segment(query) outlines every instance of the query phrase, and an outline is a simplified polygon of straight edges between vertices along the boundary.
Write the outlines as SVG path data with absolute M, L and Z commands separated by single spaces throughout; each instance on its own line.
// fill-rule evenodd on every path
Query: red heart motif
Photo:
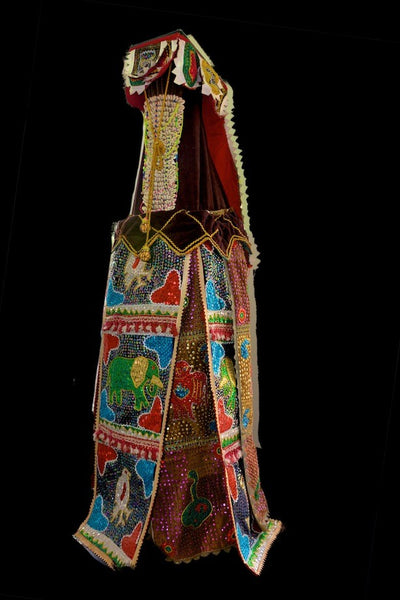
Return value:
M 223 400 L 220 399 L 218 402 L 218 420 L 220 428 L 221 433 L 226 431 L 230 429 L 232 427 L 233 421 L 232 417 L 231 417 L 225 412 Z
M 137 545 L 138 540 L 142 527 L 142 522 L 138 522 L 130 535 L 126 535 L 122 537 L 121 544 L 121 548 L 130 559 L 133 559 Z
M 179 305 L 181 292 L 180 287 L 180 280 L 179 273 L 175 270 L 170 270 L 166 278 L 164 285 L 157 289 L 151 294 L 151 298 L 152 302 L 156 303 L 160 303 L 170 305 Z
M 157 432 L 161 432 L 162 420 L 162 406 L 161 399 L 157 396 L 156 396 L 150 411 L 139 416 L 138 421 L 139 426 L 151 431 Z
M 120 342 L 118 336 L 116 336 L 112 334 L 107 334 L 105 333 L 103 337 L 103 360 L 105 364 L 108 364 L 109 356 L 110 353 L 112 349 L 118 348 Z
M 111 447 L 101 443 L 99 443 L 97 447 L 97 463 L 98 469 L 101 475 L 104 476 L 105 467 L 107 462 L 116 460 L 118 455 L 116 451 Z

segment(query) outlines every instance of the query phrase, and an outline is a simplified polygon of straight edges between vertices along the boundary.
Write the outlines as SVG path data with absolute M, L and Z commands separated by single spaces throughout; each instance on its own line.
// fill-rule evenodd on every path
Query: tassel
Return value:
M 149 230 L 149 224 L 150 226 L 149 220 L 147 217 L 143 217 L 140 226 L 140 231 L 143 233 L 147 233 Z
M 140 259 L 145 262 L 149 262 L 151 258 L 151 254 L 150 249 L 147 245 L 144 245 L 140 251 L 139 254 Z

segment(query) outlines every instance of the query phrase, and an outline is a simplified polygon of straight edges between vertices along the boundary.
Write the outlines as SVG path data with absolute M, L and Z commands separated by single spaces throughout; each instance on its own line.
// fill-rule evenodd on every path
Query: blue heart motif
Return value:
M 208 280 L 206 284 L 206 299 L 207 309 L 213 311 L 217 311 L 225 308 L 225 303 L 223 299 L 217 294 L 213 280 Z
M 153 487 L 154 477 L 154 473 L 156 465 L 154 461 L 143 459 L 139 459 L 136 465 L 136 471 L 138 475 L 142 480 L 144 487 L 144 493 L 146 499 L 151 495 Z
M 108 404 L 107 399 L 107 390 L 105 389 L 101 392 L 100 409 L 100 417 L 106 420 L 111 422 L 115 421 L 115 414 Z
M 107 306 L 114 306 L 123 303 L 124 299 L 124 294 L 114 290 L 112 280 L 110 280 L 107 292 L 106 303 Z
M 98 531 L 104 531 L 107 527 L 109 523 L 108 519 L 103 513 L 103 497 L 100 495 L 98 495 L 95 500 L 92 511 L 87 523 L 90 527 Z
M 174 337 L 160 336 L 149 336 L 145 341 L 145 346 L 149 349 L 154 350 L 158 354 L 160 367 L 162 369 L 166 368 L 170 362 L 172 357 L 174 341 Z

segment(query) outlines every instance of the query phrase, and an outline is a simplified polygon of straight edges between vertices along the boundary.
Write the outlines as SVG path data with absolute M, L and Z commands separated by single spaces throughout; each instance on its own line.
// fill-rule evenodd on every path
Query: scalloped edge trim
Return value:
M 233 90 L 229 83 L 225 81 L 228 90 L 226 111 L 224 117 L 224 124 L 228 142 L 233 159 L 238 175 L 240 199 L 241 201 L 241 209 L 244 227 L 246 233 L 250 242 L 252 250 L 250 257 L 250 262 L 255 270 L 260 262 L 259 253 L 250 226 L 247 198 L 248 198 L 246 180 L 243 168 L 242 153 L 238 143 L 235 128 L 233 115 L 234 109 Z
M 178 559 L 174 559 L 168 556 L 165 556 L 165 561 L 176 564 L 188 564 L 192 562 L 211 555 L 217 556 L 222 552 L 230 553 L 231 549 L 235 547 L 235 545 L 231 545 L 215 550 L 205 551 L 191 557 L 187 558 Z

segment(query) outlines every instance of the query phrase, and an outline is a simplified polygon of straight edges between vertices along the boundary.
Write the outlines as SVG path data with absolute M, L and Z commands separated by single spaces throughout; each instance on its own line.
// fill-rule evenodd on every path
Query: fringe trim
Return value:
M 106 315 L 104 319 L 103 331 L 106 333 L 146 334 L 161 335 L 172 337 L 176 337 L 178 333 L 176 326 L 176 317 L 173 315 L 159 315 L 155 314 L 147 315 L 122 315 L 114 314 L 112 315 Z
M 160 445 L 159 440 L 144 439 L 137 436 L 125 435 L 121 432 L 113 432 L 104 426 L 100 425 L 94 434 L 94 439 L 99 441 L 108 446 L 126 453 L 135 455 L 138 458 L 147 458 L 145 459 L 156 461 L 159 455 Z

